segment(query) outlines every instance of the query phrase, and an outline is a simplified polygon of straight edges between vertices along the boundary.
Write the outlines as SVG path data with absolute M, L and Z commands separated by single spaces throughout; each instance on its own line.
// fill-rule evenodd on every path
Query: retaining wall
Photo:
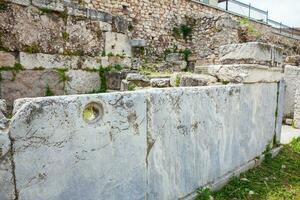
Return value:
M 5 172 L 6 177 L 13 177 L 4 183 L 6 187 L 0 187 L 0 194 L 9 199 L 15 195 L 20 199 L 142 199 L 172 199 L 184 197 L 202 186 L 215 183 L 263 154 L 268 144 L 272 146 L 276 132 L 277 93 L 279 88 L 277 83 L 255 83 L 234 85 L 185 88 L 153 89 L 133 92 L 26 99 L 16 101 L 14 115 L 10 124 L 9 134 L 11 143 L 11 153 L 2 157 L 13 159 Z

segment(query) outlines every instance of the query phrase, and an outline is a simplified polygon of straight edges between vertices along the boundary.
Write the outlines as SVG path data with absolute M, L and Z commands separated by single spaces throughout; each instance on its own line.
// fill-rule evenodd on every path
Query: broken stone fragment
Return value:
M 140 87 L 146 87 L 150 86 L 150 82 L 149 78 L 141 74 L 135 73 L 128 73 L 126 77 L 126 81 L 130 82 L 129 83 L 128 87 L 129 86 Z
M 255 42 L 251 42 L 247 43 L 237 44 L 232 44 L 221 46 L 219 49 L 220 62 L 223 64 L 261 64 L 271 66 L 281 66 L 283 62 L 283 50 L 280 48 L 276 46 L 263 43 Z
M 105 51 L 107 54 L 120 55 L 124 55 L 130 57 L 132 56 L 131 46 L 129 40 L 128 36 L 122 33 L 110 32 L 106 32 L 105 35 Z
M 208 70 L 208 74 L 217 77 L 220 81 L 224 82 L 239 83 L 247 83 L 268 82 L 266 83 L 273 82 L 278 82 L 282 79 L 283 75 L 282 70 L 279 68 L 270 68 L 265 66 L 253 64 L 233 64 L 231 65 L 212 65 L 207 68 Z
M 170 78 L 154 78 L 150 80 L 150 83 L 151 87 L 158 87 L 160 88 L 165 87 L 169 87 L 170 85 Z
M 181 76 L 180 85 L 181 86 L 206 86 L 211 84 L 217 82 L 217 79 L 214 77 L 209 75 L 199 74 L 185 74 Z
M 289 118 L 286 118 L 285 120 L 285 124 L 287 125 L 291 125 L 289 126 L 293 125 L 293 119 Z
M 145 47 L 146 45 L 146 40 L 142 39 L 134 39 L 130 40 L 130 43 L 132 47 Z

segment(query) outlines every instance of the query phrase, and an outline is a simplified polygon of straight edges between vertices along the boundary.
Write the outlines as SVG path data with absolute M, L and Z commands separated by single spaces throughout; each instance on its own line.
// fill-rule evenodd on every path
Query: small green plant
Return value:
M 0 12 L 7 10 L 8 6 L 6 1 L 4 0 L 0 0 Z
M 189 61 L 189 57 L 193 54 L 192 53 L 190 49 L 185 49 L 180 51 L 178 51 L 184 55 L 184 58 L 187 63 Z
M 39 8 L 39 9 L 42 13 L 43 14 L 48 14 L 53 12 L 53 11 L 47 8 Z
M 188 40 L 191 35 L 193 30 L 192 26 L 191 26 L 187 24 L 182 24 L 178 27 L 174 27 L 173 30 L 173 36 L 178 39 L 182 37 L 184 40 Z
M 104 57 L 106 56 L 106 52 L 104 51 L 102 51 L 101 56 Z
M 175 86 L 178 87 L 180 86 L 181 78 L 178 76 L 177 75 L 175 82 Z
M 68 40 L 69 40 L 69 33 L 65 32 L 62 32 L 62 37 L 65 41 Z
M 62 82 L 65 88 L 65 83 L 71 80 L 70 77 L 65 73 L 69 70 L 64 68 L 63 68 L 61 69 L 56 69 L 57 74 L 58 73 L 60 80 L 61 84 Z
M 200 188 L 202 189 L 198 189 L 197 192 L 198 193 L 197 200 L 210 200 L 210 199 L 212 195 L 212 193 L 210 189 L 208 188 Z
M 231 82 L 224 80 L 222 80 L 222 84 L 225 85 L 229 84 Z
M 252 36 L 250 37 L 255 37 L 256 39 L 257 40 L 261 38 L 262 37 L 262 33 L 258 30 L 256 28 L 253 24 L 251 24 L 250 20 L 246 17 L 245 17 L 240 20 L 240 25 L 246 29 L 246 33 L 244 33 L 244 32 L 240 30 L 241 33 L 239 33 L 240 37 L 242 37 L 242 39 L 245 43 L 247 40 L 247 35 Z
M 111 52 L 106 55 L 109 57 L 113 57 L 115 55 Z
M 66 24 L 68 17 L 68 13 L 67 9 L 63 10 L 65 11 L 59 12 L 59 16 L 60 16 Z
M 128 84 L 128 91 L 134 91 L 136 88 L 137 87 L 136 84 L 135 84 L 131 82 Z
M 49 85 L 47 85 L 46 89 L 45 96 L 54 96 L 55 95 L 53 91 L 50 89 Z
M 36 53 L 40 52 L 40 48 L 38 44 L 34 43 L 29 46 L 26 46 L 25 49 L 25 51 L 32 54 L 32 53 Z
M 41 66 L 39 67 L 34 67 L 33 70 L 44 70 L 45 68 Z

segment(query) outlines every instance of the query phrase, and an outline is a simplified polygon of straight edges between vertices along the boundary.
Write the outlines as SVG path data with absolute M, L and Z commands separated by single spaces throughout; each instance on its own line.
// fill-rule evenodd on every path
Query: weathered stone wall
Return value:
M 13 175 L 15 182 L 17 196 L 21 199 L 142 199 L 175 199 L 186 196 L 200 187 L 210 183 L 214 183 L 230 172 L 234 171 L 262 154 L 268 145 L 272 145 L 275 135 L 278 83 L 258 83 L 254 84 L 188 88 L 156 89 L 126 93 L 118 93 L 26 99 L 16 101 L 15 113 L 11 121 L 9 133 L 12 142 L 13 154 Z M 8 194 L 16 194 L 13 187 L 8 192 Z
M 241 17 L 228 14 L 218 9 L 201 4 L 191 0 L 157 0 L 151 1 L 125 0 L 104 0 L 94 1 L 86 0 L 88 7 L 90 7 L 112 13 L 123 17 L 132 23 L 132 36 L 136 38 L 144 38 L 149 44 L 148 53 L 150 55 L 156 54 L 158 56 L 163 57 L 164 51 L 168 48 L 173 48 L 175 44 L 179 49 L 190 48 L 198 59 L 208 59 L 208 62 L 213 62 L 218 55 L 218 46 L 233 43 L 243 42 L 243 32 L 240 23 Z M 282 46 L 286 50 L 286 54 L 290 54 L 299 51 L 299 41 L 273 33 L 278 31 L 266 25 L 256 22 L 251 22 L 258 34 L 250 35 L 245 39 L 249 41 L 258 40 L 275 44 Z M 188 41 L 174 37 L 173 28 L 181 24 L 187 24 L 193 27 L 193 33 Z

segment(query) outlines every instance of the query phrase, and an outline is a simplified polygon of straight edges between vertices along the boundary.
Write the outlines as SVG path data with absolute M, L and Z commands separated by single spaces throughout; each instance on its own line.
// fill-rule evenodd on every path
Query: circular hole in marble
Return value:
M 92 102 L 86 105 L 83 111 L 83 119 L 88 123 L 93 123 L 99 120 L 103 113 L 103 108 L 101 104 Z

